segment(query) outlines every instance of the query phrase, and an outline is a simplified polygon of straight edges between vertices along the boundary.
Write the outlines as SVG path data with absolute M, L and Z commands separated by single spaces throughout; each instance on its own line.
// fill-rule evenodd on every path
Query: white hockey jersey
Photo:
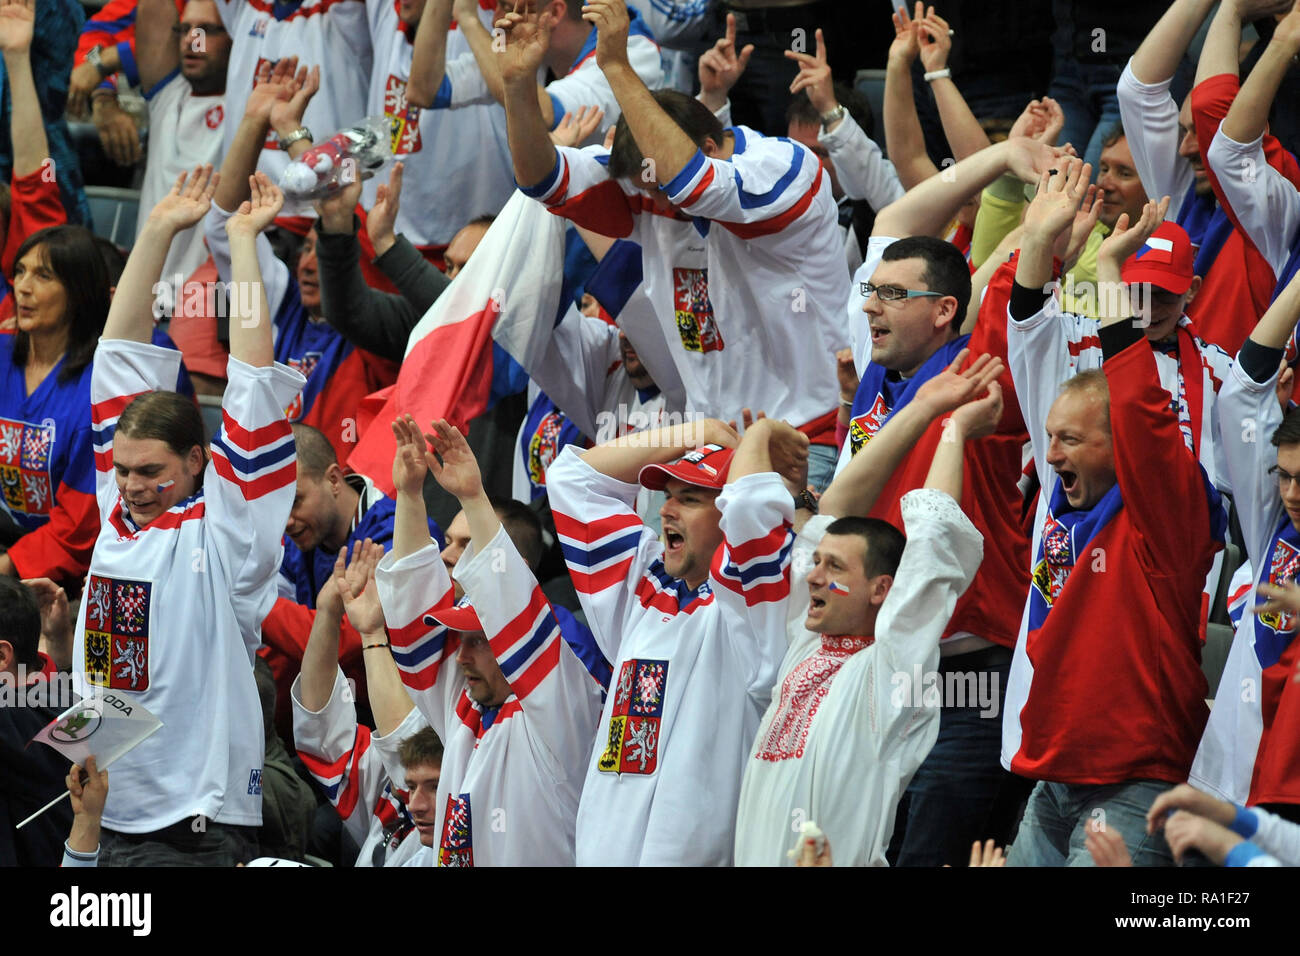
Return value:
M 709 579 L 696 591 L 664 572 L 661 543 L 633 511 L 639 487 L 595 472 L 570 446 L 550 469 L 550 502 L 567 563 L 590 627 L 604 655 L 615 663 L 595 745 L 591 750 L 578 818 L 578 865 L 726 865 L 732 862 L 737 802 L 746 759 L 784 652 L 793 505 L 789 493 L 775 473 L 749 475 L 727 486 L 717 499 L 724 542 L 713 560 Z
M 150 833 L 196 815 L 224 824 L 260 826 L 264 730 L 251 659 L 260 642 L 260 626 L 276 597 L 276 572 L 282 558 L 282 537 L 296 490 L 296 452 L 284 409 L 302 388 L 304 377 L 283 365 L 256 368 L 230 357 L 221 431 L 213 439 L 201 489 L 140 529 L 128 515 L 114 477 L 112 451 L 117 417 L 137 394 L 174 387 L 181 359 L 178 351 L 130 341 L 101 339 L 95 355 L 92 400 L 98 499 L 102 520 L 74 633 L 73 669 L 84 690 L 112 691 L 120 698 L 137 701 L 162 720 L 162 728 L 112 765 L 112 786 L 103 817 L 104 827 L 127 833 Z
M 676 215 L 662 215 L 639 189 L 608 176 L 603 148 L 558 148 L 555 168 L 545 180 L 522 191 L 580 225 L 608 236 L 634 239 L 642 248 L 644 286 L 684 384 L 689 411 L 738 422 L 745 406 L 802 426 L 824 418 L 837 406 L 833 353 L 850 342 L 843 310 L 850 292 L 837 213 L 828 178 L 816 156 L 802 145 L 783 138 L 765 137 L 745 127 L 734 127 L 734 154 L 727 160 L 709 159 L 700 151 L 662 190 L 679 211 Z
M 811 519 L 795 541 L 789 617 L 789 645 L 773 697 L 754 741 L 741 789 L 736 828 L 736 865 L 773 866 L 792 864 L 786 852 L 796 844 L 799 820 L 815 820 L 830 841 L 836 866 L 884 866 L 899 799 L 937 739 L 940 707 L 925 700 L 926 676 L 938 672 L 940 639 L 956 604 L 975 574 L 984 553 L 981 535 L 953 499 L 938 490 L 918 489 L 904 495 L 901 505 L 908 540 L 891 589 L 878 615 L 874 638 L 820 635 L 802 627 L 808 604 L 807 574 L 830 517 Z
M 408 794 L 401 788 L 406 778 L 397 752 L 402 742 L 428 725 L 417 709 L 413 707 L 399 726 L 387 735 L 374 734 L 367 726 L 357 723 L 355 706 L 341 669 L 337 669 L 331 696 L 321 711 L 311 712 L 300 701 L 301 675 L 296 678 L 291 689 L 294 737 L 297 752 L 341 818 L 345 829 L 361 847 L 356 862 L 357 867 L 400 866 L 416 855 L 423 845 L 407 809 Z
M 397 14 L 395 3 L 368 0 L 367 11 L 374 48 L 374 64 L 369 83 L 368 115 L 384 115 L 390 124 L 392 154 L 406 166 L 395 229 L 415 245 L 447 245 L 461 227 L 478 216 L 499 213 L 515 187 L 507 138 L 504 108 L 491 99 L 453 111 L 415 108 L 405 101 L 413 51 L 413 28 L 405 27 Z M 461 30 L 453 28 L 447 34 L 446 59 L 472 54 Z M 384 174 L 364 181 L 362 202 L 367 210 L 373 206 L 379 184 L 388 178 Z M 490 32 L 495 11 L 480 8 L 480 17 Z
M 584 763 L 594 734 L 602 689 L 564 639 L 556 618 L 536 581 L 502 527 L 490 547 L 479 553 L 471 543 L 454 570 L 477 614 L 512 693 L 500 707 L 486 709 L 469 699 L 466 680 L 455 660 L 461 637 L 436 623 L 429 612 L 452 605 L 452 585 L 435 543 L 398 561 L 391 552 L 381 561 L 376 577 L 396 663 L 417 706 L 445 744 L 438 794 L 439 866 L 573 865 L 574 829 Z

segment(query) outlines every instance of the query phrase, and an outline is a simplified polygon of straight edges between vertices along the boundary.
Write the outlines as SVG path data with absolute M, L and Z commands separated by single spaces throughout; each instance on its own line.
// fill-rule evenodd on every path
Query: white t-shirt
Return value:
M 276 598 L 276 571 L 282 558 L 282 537 L 296 489 L 296 450 L 284 409 L 306 383 L 302 375 L 286 366 L 252 367 L 231 356 L 222 404 L 225 423 L 213 442 L 201 489 L 141 529 L 130 519 L 114 477 L 112 451 L 117 419 L 132 398 L 147 391 L 174 389 L 181 359 L 178 351 L 132 341 L 101 340 L 95 354 L 92 399 L 98 501 L 102 520 L 74 633 L 73 670 L 81 689 L 110 690 L 121 699 L 136 700 L 161 720 L 163 727 L 112 765 L 112 786 L 103 817 L 104 827 L 126 833 L 150 833 L 197 815 L 222 824 L 260 826 L 264 743 L 262 713 L 252 667 L 262 622 Z
M 145 93 L 149 115 L 149 144 L 139 206 L 142 211 L 151 210 L 171 189 L 180 174 L 207 163 L 219 169 L 223 154 L 223 139 L 225 127 L 225 94 L 195 95 L 189 83 L 177 70 Z M 180 232 L 173 240 L 162 270 L 162 281 L 172 287 L 174 293 L 179 292 L 183 283 L 207 257 L 202 223 Z M 140 215 L 137 221 L 137 239 L 146 224 L 147 215 Z

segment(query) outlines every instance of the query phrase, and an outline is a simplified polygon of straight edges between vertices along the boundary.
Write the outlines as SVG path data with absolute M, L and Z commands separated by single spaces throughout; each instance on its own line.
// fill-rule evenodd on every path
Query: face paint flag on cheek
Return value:
M 833 581 L 828 584 L 828 590 L 835 593 L 846 595 L 850 593 L 848 586 Z
M 162 493 L 175 484 L 175 479 L 158 484 L 157 487 L 157 493 Z

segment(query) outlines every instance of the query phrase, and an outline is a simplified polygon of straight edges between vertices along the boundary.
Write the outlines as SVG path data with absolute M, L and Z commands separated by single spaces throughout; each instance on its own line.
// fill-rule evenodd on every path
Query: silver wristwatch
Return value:
M 820 120 L 823 130 L 829 130 L 829 127 L 843 119 L 847 112 L 846 107 L 841 104 L 834 109 L 820 115 Z
M 106 77 L 111 71 L 104 64 L 102 60 L 102 45 L 96 45 L 87 52 L 85 59 L 96 68 L 101 78 Z
M 277 136 L 280 149 L 286 151 L 295 143 L 304 139 L 313 140 L 312 132 L 305 126 L 301 126 L 286 136 L 281 137 Z

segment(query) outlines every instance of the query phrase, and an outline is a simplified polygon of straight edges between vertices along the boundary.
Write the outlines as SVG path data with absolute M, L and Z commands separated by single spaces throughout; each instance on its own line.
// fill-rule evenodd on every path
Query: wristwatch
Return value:
M 804 489 L 796 496 L 794 496 L 794 502 L 796 510 L 801 509 L 807 510 L 813 514 L 817 514 L 819 509 L 818 501 L 808 489 Z
M 830 127 L 844 118 L 847 112 L 846 107 L 840 104 L 833 109 L 820 115 L 821 128 L 828 131 Z
M 286 136 L 277 136 L 280 149 L 286 151 L 295 143 L 303 139 L 312 140 L 314 139 L 310 130 L 305 126 L 301 126 Z
M 111 71 L 105 65 L 102 60 L 102 45 L 95 45 L 86 54 L 85 60 L 94 66 L 102 78 L 106 77 Z

